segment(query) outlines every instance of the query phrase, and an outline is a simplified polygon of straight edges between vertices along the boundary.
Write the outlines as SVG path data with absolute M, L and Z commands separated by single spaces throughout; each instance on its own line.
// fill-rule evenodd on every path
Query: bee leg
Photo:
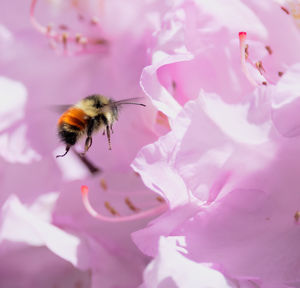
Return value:
M 88 136 L 86 139 L 85 144 L 85 151 L 86 153 L 91 146 L 92 144 L 92 137 Z
M 112 135 L 114 133 L 112 123 L 110 126 L 110 131 L 111 129 Z
M 106 129 L 107 138 L 108 140 L 109 150 L 112 150 L 111 146 L 110 133 L 110 128 L 107 124 Z
M 91 137 L 94 127 L 95 121 L 92 119 L 90 119 L 87 125 L 87 137 L 85 143 L 85 149 L 83 153 L 81 153 L 81 156 L 85 156 L 83 155 L 88 151 L 92 144 L 92 137 Z
M 57 154 L 56 158 L 63 157 L 67 154 L 70 149 L 71 146 L 67 145 L 66 148 L 66 150 L 64 154 L 58 155 Z

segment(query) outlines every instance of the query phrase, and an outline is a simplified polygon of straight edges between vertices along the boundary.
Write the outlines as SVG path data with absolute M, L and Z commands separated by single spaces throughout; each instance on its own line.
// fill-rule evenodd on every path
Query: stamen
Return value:
M 104 204 L 105 208 L 114 216 L 120 216 L 120 214 L 112 207 L 108 201 L 107 200 Z
M 79 13 L 78 16 L 78 20 L 82 21 L 86 20 L 85 19 L 83 15 Z
M 94 209 L 91 205 L 88 198 L 88 187 L 84 185 L 81 187 L 82 199 L 83 203 L 88 213 L 93 217 L 106 222 L 111 222 L 115 223 L 131 221 L 141 219 L 147 217 L 153 216 L 164 212 L 168 209 L 168 205 L 165 203 L 157 207 L 131 215 L 127 216 L 121 216 L 109 217 L 102 215 L 96 211 Z M 109 202 L 104 202 L 107 203 Z
M 246 47 L 246 42 L 245 44 L 247 33 L 245 32 L 239 32 L 240 47 L 241 61 L 242 70 L 245 75 L 249 81 L 251 83 L 255 86 L 257 86 L 258 85 L 256 81 L 254 80 L 250 74 L 246 64 L 246 60 L 248 57 L 248 48 L 247 48 Z M 247 55 L 246 57 L 246 49 L 247 49 Z
M 74 286 L 75 284 L 74 288 L 80 288 L 84 287 L 83 284 L 83 282 L 79 280 L 76 282 L 75 282 Z
M 46 31 L 47 35 L 51 35 L 50 34 L 53 28 L 53 25 L 52 24 L 48 24 L 46 28 Z
M 158 112 L 156 118 L 156 123 L 160 125 L 164 126 L 169 129 L 171 129 L 170 126 L 168 119 L 168 118 L 163 112 L 159 111 Z
M 249 50 L 249 46 L 247 43 L 245 46 L 245 59 L 247 60 L 249 55 L 248 48 Z
M 107 184 L 105 180 L 105 179 L 102 178 L 100 181 L 100 185 L 102 188 L 102 189 L 106 191 L 108 188 Z
M 127 206 L 128 206 L 130 210 L 134 211 L 132 212 L 137 212 L 141 210 L 135 206 L 130 200 L 127 196 L 125 199 L 125 202 Z
M 265 72 L 265 70 L 262 64 L 262 61 L 259 61 L 255 63 L 256 68 L 257 68 L 261 75 L 263 75 L 263 72 Z
M 177 84 L 173 79 L 171 83 L 173 91 L 175 91 L 177 86 Z
M 294 218 L 297 224 L 298 222 L 299 224 L 300 216 L 300 211 L 296 211 L 295 215 L 294 213 Z
M 165 201 L 161 196 L 157 196 L 156 199 L 157 201 L 161 203 L 165 203 Z
M 69 29 L 67 25 L 63 24 L 61 24 L 57 27 L 59 27 L 59 29 L 64 30 L 68 30 Z
M 284 73 L 281 71 L 279 71 L 278 74 L 279 77 L 282 77 Z
M 99 22 L 99 21 L 98 17 L 94 16 L 91 20 L 91 24 L 93 25 L 97 25 Z
M 47 28 L 43 26 L 37 22 L 34 16 L 34 11 L 36 4 L 37 0 L 32 0 L 30 10 L 30 19 L 32 24 L 37 30 L 43 34 L 47 34 Z
M 268 46 L 265 46 L 266 49 L 270 56 L 273 52 L 270 46 L 266 45 Z
M 78 32 L 75 36 L 75 39 L 76 43 L 80 43 L 80 42 L 82 35 L 79 33 Z
M 67 47 L 68 35 L 65 31 L 63 34 L 62 32 L 62 41 L 64 49 L 65 50 L 67 50 Z
M 98 39 L 91 40 L 91 43 L 95 45 L 102 45 L 107 44 L 107 43 L 106 39 L 102 38 L 98 38 Z
M 78 7 L 79 3 L 79 1 L 77 0 L 72 0 L 71 3 L 74 7 Z
M 286 8 L 282 6 L 281 7 L 281 8 L 285 13 L 289 15 L 290 13 L 287 8 Z
M 267 82 L 265 81 L 263 81 L 262 84 L 263 85 L 267 86 Z
M 44 26 L 37 21 L 34 15 L 37 0 L 32 0 L 30 10 L 30 19 L 33 26 L 37 31 L 54 40 L 58 43 L 63 43 L 64 53 L 67 49 L 67 43 L 73 43 L 81 45 L 80 50 L 74 48 L 73 53 L 68 53 L 71 54 L 91 53 L 97 52 L 102 50 L 94 50 L 88 51 L 85 49 L 87 44 L 101 46 L 108 44 L 108 41 L 105 39 L 97 37 L 98 38 L 92 38 L 84 37 L 78 34 L 74 35 L 70 35 L 64 32 L 62 33 L 54 30 L 52 25 Z M 62 30 L 69 30 L 69 26 L 62 24 L 57 27 Z M 96 20 L 96 17 L 93 17 L 93 23 L 99 22 L 99 20 Z M 83 19 L 81 14 L 78 14 L 79 19 Z

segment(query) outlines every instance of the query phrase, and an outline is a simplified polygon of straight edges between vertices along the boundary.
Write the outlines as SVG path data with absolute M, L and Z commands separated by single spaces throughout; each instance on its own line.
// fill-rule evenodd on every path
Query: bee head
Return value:
M 112 112 L 112 117 L 117 120 L 118 120 L 119 106 L 121 106 L 116 103 L 118 102 L 115 102 L 112 100 L 111 99 L 109 104 L 110 110 L 111 114 Z

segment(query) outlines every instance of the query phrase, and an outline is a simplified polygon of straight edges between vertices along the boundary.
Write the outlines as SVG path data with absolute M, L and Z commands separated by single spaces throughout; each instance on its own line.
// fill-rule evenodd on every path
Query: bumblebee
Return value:
M 119 110 L 122 105 L 130 104 L 135 105 L 146 106 L 145 104 L 134 102 L 142 98 L 132 98 L 116 101 L 101 95 L 96 94 L 87 97 L 81 100 L 76 104 L 68 108 L 61 116 L 58 121 L 58 136 L 66 145 L 66 149 L 64 154 L 55 156 L 58 157 L 64 157 L 68 152 L 72 146 L 76 144 L 78 140 L 85 136 L 86 136 L 84 151 L 83 155 L 88 151 L 92 144 L 92 134 L 100 130 L 103 130 L 103 134 L 107 136 L 109 149 L 111 151 L 111 141 L 110 136 L 113 131 L 112 127 L 114 122 L 118 119 Z

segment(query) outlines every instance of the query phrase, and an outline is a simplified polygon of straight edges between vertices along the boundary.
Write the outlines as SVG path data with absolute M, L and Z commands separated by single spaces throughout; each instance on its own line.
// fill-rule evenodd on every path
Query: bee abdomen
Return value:
M 59 127 L 58 134 L 61 140 L 65 143 L 69 145 L 74 145 L 77 141 L 80 136 L 80 129 L 75 126 L 73 126 L 68 124 L 64 124 Z
M 83 134 L 85 132 L 87 123 L 86 116 L 85 112 L 81 109 L 76 107 L 71 107 L 70 109 L 63 114 L 60 118 L 58 122 L 58 132 L 60 139 L 64 142 L 69 145 L 74 145 L 77 141 Z
M 86 116 L 85 112 L 81 109 L 74 107 L 72 107 L 61 116 L 58 122 L 59 127 L 60 126 L 66 124 L 67 124 L 73 127 L 76 127 L 81 130 L 84 130 L 86 126 L 86 122 L 85 118 Z

